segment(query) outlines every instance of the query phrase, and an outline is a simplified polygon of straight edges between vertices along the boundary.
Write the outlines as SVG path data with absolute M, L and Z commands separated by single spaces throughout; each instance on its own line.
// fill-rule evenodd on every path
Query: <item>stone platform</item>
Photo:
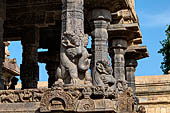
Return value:
M 105 90 L 101 87 L 66 87 L 62 88 L 58 87 L 54 87 L 50 89 L 38 89 L 16 90 L 8 90 L 0 91 L 0 113 L 40 113 L 67 112 L 76 112 L 78 113 L 83 112 L 81 113 L 88 112 L 98 112 L 117 113 L 133 113 L 134 107 L 133 91 L 130 88 L 120 94 L 114 93 L 110 94 Z

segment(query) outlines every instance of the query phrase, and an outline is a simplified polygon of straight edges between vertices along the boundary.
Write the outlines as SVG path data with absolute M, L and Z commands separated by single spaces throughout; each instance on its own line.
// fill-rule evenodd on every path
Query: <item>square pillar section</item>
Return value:
M 37 88 L 37 83 L 39 79 L 39 72 L 38 59 L 38 55 L 37 51 L 39 44 L 39 31 L 37 27 L 33 26 L 29 26 L 24 28 L 23 36 L 21 41 L 23 48 L 22 58 L 21 71 L 21 76 L 20 74 L 22 83 L 22 89 L 26 89 Z
M 84 10 L 83 4 L 84 6 L 84 0 L 62 0 L 62 5 L 63 3 L 62 10 L 62 27 L 61 38 L 60 57 L 60 65 L 61 69 L 58 69 L 58 76 L 57 74 L 58 81 L 61 80 L 59 81 L 63 80 L 64 84 L 77 86 L 78 85 L 89 85 L 91 81 L 91 77 L 88 71 L 88 70 L 90 66 L 90 60 L 89 58 L 90 56 L 86 48 L 86 47 L 88 44 L 88 35 L 84 34 L 84 15 L 83 8 Z

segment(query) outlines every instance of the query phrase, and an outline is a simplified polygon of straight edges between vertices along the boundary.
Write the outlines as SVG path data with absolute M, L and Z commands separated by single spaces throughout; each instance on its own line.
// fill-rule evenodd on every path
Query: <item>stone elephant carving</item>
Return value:
M 94 75 L 94 79 L 93 81 L 96 86 L 106 86 L 113 87 L 116 83 L 116 81 L 112 74 L 113 70 L 112 72 L 112 67 L 111 67 L 109 62 L 105 60 L 101 61 L 97 61 L 96 64 L 96 69 Z
M 82 35 L 82 37 L 78 36 L 73 33 L 64 33 L 61 41 L 60 58 L 60 66 L 57 70 L 57 79 L 63 80 L 65 84 L 69 84 L 71 83 L 73 85 L 81 84 L 80 81 L 91 81 L 91 78 L 89 72 L 88 74 L 88 70 L 90 66 L 90 62 L 89 57 L 91 56 L 88 52 L 86 48 L 86 41 L 82 38 L 87 38 L 88 41 L 88 36 Z

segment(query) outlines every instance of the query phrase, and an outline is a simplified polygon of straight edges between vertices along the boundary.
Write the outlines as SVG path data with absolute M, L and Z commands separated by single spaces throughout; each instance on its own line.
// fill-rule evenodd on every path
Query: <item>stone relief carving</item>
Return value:
M 63 87 L 59 87 L 54 85 L 51 89 L 42 89 L 22 90 L 15 90 L 1 91 L 0 94 L 0 104 L 9 103 L 21 103 L 36 102 L 40 102 L 40 112 L 45 112 L 58 111 L 62 110 L 63 111 L 72 111 L 85 112 L 94 111 L 101 105 L 97 103 L 99 102 L 104 104 L 104 100 L 108 100 L 109 101 L 111 105 L 117 106 L 118 104 L 122 106 L 123 108 L 128 107 L 127 102 L 128 104 L 132 102 L 132 105 L 134 105 L 133 94 L 133 92 L 129 89 L 124 92 L 125 93 L 120 93 L 118 98 L 115 96 L 115 92 L 108 93 L 108 88 L 102 89 L 104 88 L 99 86 L 95 87 L 94 86 L 78 87 L 73 86 Z M 118 103 L 115 102 L 114 99 L 118 99 Z M 130 106 L 129 108 L 125 108 L 130 110 L 132 109 Z
M 55 110 L 78 111 L 93 111 L 95 108 L 95 102 L 92 98 L 91 100 L 91 96 L 93 92 L 92 87 L 76 88 L 73 86 L 68 87 L 70 88 L 56 89 L 56 87 L 53 91 L 53 89 L 50 91 L 46 91 L 42 97 L 40 104 L 40 111 L 43 112 L 50 112 L 51 110 Z
M 137 111 L 137 113 L 146 113 L 145 107 L 144 106 L 140 106 Z
M 95 74 L 94 75 L 94 79 L 97 85 L 97 87 L 95 89 L 95 93 L 98 95 L 106 95 L 104 96 L 114 95 L 116 90 L 116 83 L 117 83 L 115 79 L 112 74 L 113 72 L 112 68 L 110 64 L 110 63 L 109 59 L 107 62 L 107 60 L 103 60 L 101 61 L 97 61 L 96 66 Z
M 95 80 L 99 87 L 100 86 L 111 86 L 115 84 L 115 80 L 112 74 L 113 71 L 111 65 L 110 67 L 110 63 L 108 61 L 104 60 L 105 61 L 97 61 L 96 66 L 96 71 L 94 77 L 95 75 Z
M 85 111 L 83 112 L 88 111 L 93 111 L 95 109 L 95 105 L 94 100 L 90 99 L 82 99 L 79 103 L 77 109 L 77 111 L 82 111 L 80 112 Z
M 134 105 L 133 92 L 132 88 L 128 88 L 128 89 L 124 91 L 124 92 L 119 94 L 118 97 L 118 103 L 117 101 L 118 105 L 117 103 L 118 107 L 118 112 L 125 112 L 134 113 Z M 128 105 L 130 106 L 127 106 Z
M 63 80 L 65 84 L 79 85 L 84 84 L 84 81 L 89 81 L 90 84 L 91 79 L 90 75 L 88 71 L 88 70 L 90 66 L 90 62 L 89 57 L 91 56 L 88 52 L 86 48 L 87 44 L 88 44 L 87 39 L 88 41 L 88 36 L 86 35 L 82 35 L 82 37 L 78 36 L 73 33 L 69 33 L 65 32 L 63 35 L 61 42 L 61 50 L 60 57 L 61 63 L 60 68 L 58 68 L 57 74 L 57 78 Z
M 32 102 L 40 102 L 40 101 L 45 90 L 46 89 L 37 89 L 35 90 L 17 90 L 1 91 L 0 94 L 0 103 L 17 103 Z
M 43 112 L 49 112 L 54 109 L 55 110 L 74 110 L 76 106 L 75 104 L 76 102 L 75 103 L 76 99 L 69 93 L 61 90 L 57 90 L 55 91 L 48 91 L 43 95 L 40 105 L 40 111 Z
M 116 88 L 118 92 L 122 93 L 123 92 L 128 89 L 127 81 L 126 80 L 122 81 L 124 80 L 117 80 Z

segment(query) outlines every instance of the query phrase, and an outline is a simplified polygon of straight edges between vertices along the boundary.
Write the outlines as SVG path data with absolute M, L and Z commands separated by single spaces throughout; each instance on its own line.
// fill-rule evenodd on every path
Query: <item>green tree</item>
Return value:
M 170 71 L 170 24 L 168 28 L 165 32 L 166 32 L 166 39 L 165 39 L 160 42 L 162 46 L 162 48 L 157 52 L 160 53 L 163 55 L 163 62 L 161 62 L 161 68 L 164 73 L 164 74 L 168 74 L 168 71 Z

